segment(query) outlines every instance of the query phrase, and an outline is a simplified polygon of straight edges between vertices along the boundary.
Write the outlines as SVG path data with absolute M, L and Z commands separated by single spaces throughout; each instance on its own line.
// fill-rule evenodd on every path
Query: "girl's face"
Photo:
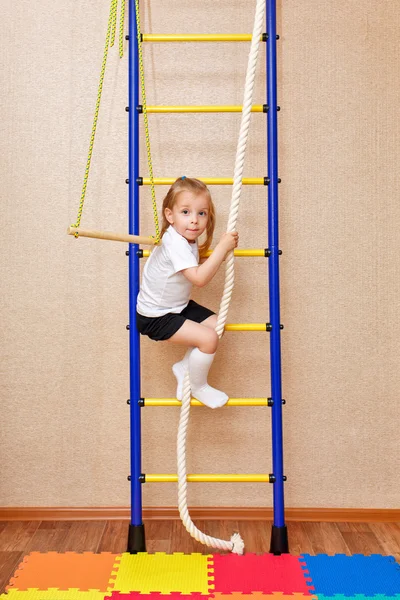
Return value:
M 190 243 L 194 243 L 197 238 L 205 231 L 209 216 L 209 203 L 208 196 L 204 194 L 198 194 L 196 195 L 189 191 L 185 190 L 180 192 L 172 209 L 166 208 L 165 215 L 167 220 L 175 229 L 182 236 Z

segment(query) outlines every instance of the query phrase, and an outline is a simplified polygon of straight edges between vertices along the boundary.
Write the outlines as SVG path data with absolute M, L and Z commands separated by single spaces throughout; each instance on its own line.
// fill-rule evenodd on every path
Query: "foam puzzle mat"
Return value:
M 358 600 L 400 600 L 400 566 L 392 556 L 334 555 L 289 555 L 276 556 L 269 554 L 221 555 L 146 553 L 131 554 L 93 553 L 43 553 L 33 552 L 25 557 L 19 566 L 0 600 L 160 600 L 164 595 L 170 600 L 343 600 L 350 598 Z

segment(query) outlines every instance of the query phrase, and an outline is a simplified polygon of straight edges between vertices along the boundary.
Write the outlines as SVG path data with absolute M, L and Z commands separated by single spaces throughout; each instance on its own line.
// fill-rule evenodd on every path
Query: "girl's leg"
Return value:
M 203 321 L 201 323 L 202 326 L 205 326 L 215 330 L 217 323 L 217 315 L 212 315 Z
M 176 396 L 178 400 L 182 400 L 183 394 L 183 384 L 185 375 L 189 368 L 189 357 L 193 349 L 200 346 L 209 353 L 213 351 L 216 340 L 214 335 L 208 326 L 208 332 L 204 326 L 189 320 L 187 320 L 174 336 L 172 336 L 167 342 L 187 345 L 188 349 L 183 359 L 172 366 L 173 372 L 177 380 L 177 385 Z
M 201 325 L 202 325 L 206 326 L 215 330 L 217 323 L 218 318 L 217 315 L 212 315 L 202 322 Z M 223 331 L 221 335 L 221 339 L 223 337 L 225 332 Z
M 187 319 L 180 328 L 167 342 L 187 346 L 197 347 L 202 352 L 211 354 L 215 352 L 217 348 L 219 339 L 217 333 L 209 326 L 202 324 L 215 317 L 214 315 L 207 319 L 202 323 L 198 323 Z
M 175 376 L 177 380 L 177 384 L 176 397 L 178 400 L 182 400 L 183 396 L 183 386 L 184 378 L 189 367 L 189 357 L 194 347 L 189 346 L 182 360 L 173 364 L 172 369 Z
M 203 403 L 212 408 L 216 408 L 224 405 L 228 401 L 228 396 L 222 392 L 208 385 L 207 380 L 208 373 L 214 358 L 219 339 L 214 329 L 216 322 L 216 316 L 213 315 L 200 324 L 187 319 L 182 326 L 167 342 L 174 343 L 194 347 L 188 358 L 188 365 L 181 364 L 185 362 L 177 363 L 173 366 L 173 370 L 178 382 L 177 397 L 182 394 L 183 379 L 188 368 L 192 391 L 194 396 Z M 204 323 L 208 321 L 206 325 Z

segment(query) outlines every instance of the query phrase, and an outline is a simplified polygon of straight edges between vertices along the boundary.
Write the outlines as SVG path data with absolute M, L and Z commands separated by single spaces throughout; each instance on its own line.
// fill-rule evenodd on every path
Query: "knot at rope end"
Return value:
M 76 224 L 71 225 L 68 227 L 67 232 L 70 236 L 71 235 L 73 234 L 76 239 L 79 237 L 79 231 L 74 231 L 75 229 L 79 229 L 79 225 L 75 223 Z
M 158 235 L 154 236 L 152 235 L 148 236 L 154 241 L 152 245 L 157 246 L 157 245 L 161 245 L 162 241 L 160 236 Z
M 231 544 L 232 542 L 232 547 L 231 552 L 239 555 L 243 555 L 244 547 L 244 542 L 239 533 L 234 533 L 230 539 Z

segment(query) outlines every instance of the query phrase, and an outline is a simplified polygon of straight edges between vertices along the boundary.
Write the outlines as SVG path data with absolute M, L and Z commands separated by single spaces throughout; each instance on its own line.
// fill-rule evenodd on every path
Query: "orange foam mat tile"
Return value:
M 103 600 L 111 592 L 99 592 L 95 590 L 86 591 L 82 591 L 75 589 L 71 589 L 64 591 L 49 588 L 48 590 L 29 589 L 25 591 L 22 591 L 11 589 L 6 594 L 0 595 L 0 600 Z
M 6 591 L 15 590 L 25 591 L 30 589 L 45 590 L 53 588 L 63 591 L 74 589 L 82 591 L 95 590 L 99 592 L 106 592 L 112 590 L 113 586 L 109 581 L 119 554 L 107 553 L 96 554 L 88 552 L 80 554 L 72 552 L 62 553 L 51 552 L 45 553 L 33 552 L 24 558 L 7 587 Z

